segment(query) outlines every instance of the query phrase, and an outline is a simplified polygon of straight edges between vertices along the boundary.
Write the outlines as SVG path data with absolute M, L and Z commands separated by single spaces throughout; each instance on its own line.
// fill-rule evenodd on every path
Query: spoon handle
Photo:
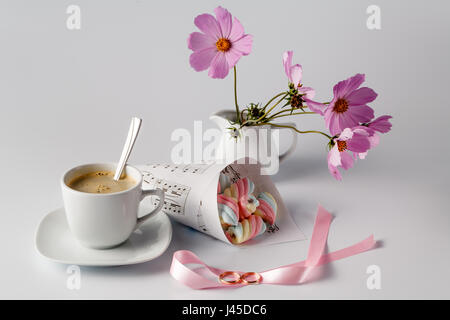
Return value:
M 117 181 L 120 179 L 123 170 L 126 164 L 131 152 L 134 145 L 141 126 L 142 120 L 136 117 L 133 117 L 130 126 L 128 134 L 122 153 L 113 179 Z

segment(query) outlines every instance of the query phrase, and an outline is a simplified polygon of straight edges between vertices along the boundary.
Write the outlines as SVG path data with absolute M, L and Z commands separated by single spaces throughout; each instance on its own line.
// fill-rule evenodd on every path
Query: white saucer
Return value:
M 82 246 L 73 236 L 69 230 L 65 215 L 64 209 L 61 208 L 46 215 L 40 223 L 36 235 L 35 242 L 38 252 L 45 257 L 53 261 L 66 264 L 70 264 L 86 266 L 113 266 L 135 264 L 149 261 L 158 257 L 168 248 L 172 237 L 172 227 L 169 219 L 165 213 L 161 212 L 142 225 L 139 229 L 134 232 L 126 242 L 119 246 L 111 249 L 102 250 L 90 249 Z

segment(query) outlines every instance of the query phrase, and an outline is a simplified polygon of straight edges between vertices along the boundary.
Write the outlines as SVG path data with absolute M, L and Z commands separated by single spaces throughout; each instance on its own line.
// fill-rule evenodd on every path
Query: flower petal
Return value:
M 331 117 L 335 114 L 330 107 L 330 105 L 328 105 L 328 106 L 325 110 L 324 114 L 324 118 L 327 129 L 328 128 L 330 127 Z
M 303 99 L 306 103 L 309 109 L 312 111 L 321 115 L 323 115 L 325 110 L 327 106 L 321 103 L 311 100 L 307 98 L 303 97 Z
M 378 134 L 374 134 L 374 135 L 369 137 L 370 147 L 371 149 L 377 146 L 378 145 L 380 140 L 380 136 Z
M 222 79 L 226 77 L 228 74 L 230 68 L 228 64 L 224 53 L 220 52 L 218 52 L 214 57 L 211 62 L 211 67 L 208 74 L 211 78 L 218 78 Z
M 328 129 L 329 127 L 330 132 L 333 136 L 340 133 L 342 130 L 339 124 L 340 119 L 340 115 L 337 114 L 333 112 L 331 112 L 331 116 L 328 119 L 328 121 L 326 117 L 326 122 Z
M 230 34 L 232 29 L 232 17 L 230 13 L 225 9 L 220 6 L 214 9 L 214 10 L 216 17 L 221 29 L 223 37 L 229 39 Z
M 239 51 L 244 55 L 246 55 L 250 54 L 252 47 L 253 36 L 248 34 L 240 38 L 239 40 L 232 42 L 232 48 Z
M 365 75 L 363 74 L 356 74 L 356 75 L 345 80 L 339 82 L 335 85 L 333 89 L 334 95 L 336 97 L 343 97 L 347 95 L 349 93 L 355 90 L 363 83 L 365 79 Z
M 243 54 L 235 49 L 233 48 L 231 48 L 227 53 L 226 51 L 225 56 L 230 69 L 231 68 L 234 67 L 239 60 Z
M 354 161 L 354 160 L 350 153 L 349 153 L 345 151 L 343 152 L 341 152 L 341 158 L 342 168 L 345 170 L 347 170 L 353 167 Z
M 369 128 L 373 128 L 372 129 L 382 133 L 386 133 L 390 131 L 392 126 L 392 124 L 388 121 L 393 117 L 388 115 L 384 115 L 377 118 L 370 123 L 368 125 Z
M 329 129 L 332 135 L 340 134 L 343 130 L 347 128 L 351 128 L 359 124 L 357 123 L 359 122 L 354 121 L 351 116 L 348 112 L 342 113 L 338 113 L 334 112 L 332 113 L 336 115 L 333 121 L 332 119 L 330 125 Z
M 350 105 L 364 105 L 375 100 L 377 96 L 376 92 L 370 88 L 366 87 L 363 87 L 349 93 L 346 97 L 347 100 Z
M 190 56 L 190 64 L 194 70 L 198 71 L 202 71 L 208 69 L 209 65 L 210 66 L 213 59 L 216 55 L 218 51 L 214 48 L 208 48 L 202 50 L 193 52 Z
M 205 34 L 198 32 L 194 32 L 189 35 L 187 42 L 188 40 L 188 48 L 194 51 L 202 50 L 208 48 L 215 48 L 215 40 L 211 37 Z
M 352 130 L 351 129 L 347 127 L 348 128 L 343 129 L 340 135 L 339 136 L 339 140 L 344 141 L 346 141 L 352 138 L 354 134 Z
M 374 148 L 375 147 L 379 144 L 380 138 L 378 134 L 373 134 L 373 135 L 368 137 L 370 145 L 370 149 Z M 367 152 L 357 153 L 357 154 L 360 159 L 365 159 L 368 153 L 368 151 L 365 151 Z
M 195 18 L 194 23 L 201 31 L 216 40 L 220 38 L 222 38 L 222 34 L 220 26 L 217 21 L 212 15 L 208 14 L 201 14 Z
M 292 64 L 293 51 L 287 51 L 283 53 L 283 64 L 285 71 L 286 74 L 290 82 L 291 80 L 291 74 L 290 72 Z
M 358 125 L 359 123 L 363 123 L 368 122 L 374 117 L 374 110 L 370 107 L 366 105 L 359 105 L 357 106 L 351 105 L 346 113 L 350 114 L 352 119 L 358 123 L 355 123 L 350 127 Z
M 234 41 L 240 39 L 244 34 L 244 29 L 242 25 L 239 20 L 235 17 L 234 16 L 232 27 L 229 36 L 229 40 L 233 42 Z
M 354 127 L 353 130 L 354 133 L 359 133 L 365 135 L 369 137 L 372 137 L 375 133 L 376 135 L 376 131 L 371 128 L 364 126 L 356 126 L 358 127 Z
M 339 152 L 337 144 L 335 144 L 329 152 L 328 155 L 328 162 L 332 165 L 336 167 L 341 165 L 341 152 Z
M 360 153 L 365 152 L 370 149 L 370 144 L 369 137 L 366 135 L 361 134 L 355 132 L 352 137 L 351 139 L 347 140 L 347 149 L 354 152 Z
M 333 176 L 336 180 L 340 181 L 342 180 L 342 176 L 338 169 L 336 169 L 338 168 L 331 165 L 328 165 L 329 171 Z
M 342 177 L 339 171 L 336 166 L 333 166 L 330 162 L 329 160 L 330 156 L 330 152 L 328 155 L 328 167 L 329 171 L 333 176 L 336 180 L 342 180 Z
M 355 153 L 355 156 L 356 154 L 359 158 L 360 159 L 365 159 L 368 153 L 368 151 L 361 153 Z
M 303 98 L 312 99 L 313 99 L 315 95 L 315 90 L 313 88 L 309 87 L 300 87 L 299 86 L 298 91 L 300 94 L 305 94 L 305 97 Z
M 289 80 L 294 84 L 294 87 L 298 87 L 299 83 L 300 84 L 302 77 L 302 67 L 300 64 L 296 64 L 296 65 L 291 66 L 290 70 L 290 74 L 291 76 Z

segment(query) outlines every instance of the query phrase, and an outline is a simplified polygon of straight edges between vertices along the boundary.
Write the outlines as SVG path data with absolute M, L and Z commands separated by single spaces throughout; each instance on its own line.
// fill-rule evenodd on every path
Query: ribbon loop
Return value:
M 309 272 L 316 267 L 325 264 L 364 252 L 373 248 L 376 244 L 373 235 L 349 247 L 326 254 L 324 254 L 328 233 L 332 218 L 331 214 L 319 205 L 309 248 L 306 260 L 268 270 L 263 272 L 245 272 L 229 271 L 208 266 L 190 251 L 184 250 L 177 251 L 174 253 L 170 272 L 173 278 L 194 289 L 203 289 L 225 287 L 239 287 L 251 284 L 281 284 L 288 285 L 304 283 L 307 279 Z M 187 264 L 199 264 L 203 266 L 203 269 L 219 278 L 219 282 L 210 280 L 201 274 L 192 270 L 185 265 Z M 228 276 L 233 276 L 232 280 L 226 280 Z M 255 279 L 250 280 L 251 276 Z

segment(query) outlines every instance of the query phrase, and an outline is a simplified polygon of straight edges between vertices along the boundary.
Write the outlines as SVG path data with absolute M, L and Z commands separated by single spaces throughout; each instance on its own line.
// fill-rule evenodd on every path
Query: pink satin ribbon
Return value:
M 324 254 L 329 229 L 332 218 L 331 214 L 319 205 L 317 213 L 312 236 L 306 260 L 261 272 L 259 272 L 262 278 L 259 284 L 274 284 L 291 285 L 304 283 L 307 280 L 309 272 L 314 268 L 318 266 L 364 252 L 374 247 L 376 243 L 372 235 L 364 240 L 346 248 L 329 253 Z M 219 282 L 219 275 L 228 270 L 211 267 L 207 265 L 194 254 L 190 251 L 184 250 L 174 252 L 170 273 L 175 279 L 194 289 L 201 289 L 231 287 L 235 288 L 248 285 L 242 282 L 232 285 L 226 284 Z M 187 266 L 187 264 L 196 264 L 204 266 L 194 271 Z M 234 271 L 241 275 L 245 272 Z M 205 276 L 209 273 L 209 277 Z

